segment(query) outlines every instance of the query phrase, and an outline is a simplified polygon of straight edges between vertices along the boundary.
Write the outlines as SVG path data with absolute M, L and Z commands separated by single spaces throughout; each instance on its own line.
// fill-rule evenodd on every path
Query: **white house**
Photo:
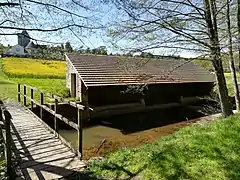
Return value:
M 26 47 L 28 47 L 29 52 L 32 46 L 33 46 L 33 42 L 31 40 L 30 42 L 30 37 L 26 30 L 22 31 L 22 32 L 18 34 L 18 44 L 14 46 L 4 53 L 6 55 L 12 55 L 25 56 L 29 55 L 28 51 L 27 51 Z
M 4 54 L 8 55 L 12 55 L 25 56 L 28 54 L 25 50 L 24 47 L 21 46 L 17 44 L 18 45 L 15 45 Z

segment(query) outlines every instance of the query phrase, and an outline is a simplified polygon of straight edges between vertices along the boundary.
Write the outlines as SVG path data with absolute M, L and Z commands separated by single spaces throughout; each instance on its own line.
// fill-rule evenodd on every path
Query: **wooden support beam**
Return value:
M 114 109 L 122 109 L 120 108 L 125 109 L 136 107 L 145 107 L 140 103 L 124 103 L 126 104 L 121 104 L 109 105 L 105 106 L 93 107 L 93 112 L 97 112 L 109 110 Z
M 40 106 L 41 104 L 40 109 L 40 119 L 43 119 L 43 109 L 42 105 L 44 104 L 44 95 L 41 91 L 40 96 Z
M 71 97 L 76 97 L 76 92 L 77 84 L 76 86 L 77 81 L 77 77 L 76 73 L 71 73 Z
M 4 111 L 5 120 L 5 124 L 6 138 L 6 147 L 5 152 L 6 160 L 7 172 L 11 177 L 12 169 L 11 153 L 11 139 L 10 124 L 11 118 L 12 120 L 10 113 L 8 111 Z
M 185 107 L 184 100 L 183 96 L 180 96 L 179 100 L 180 106 L 180 117 L 184 118 L 184 119 L 188 120 L 188 118 L 186 116 L 185 111 Z
M 84 106 L 85 107 L 82 113 L 82 118 L 86 120 L 90 120 L 90 114 L 89 110 L 90 111 L 89 107 L 88 98 L 88 92 L 87 87 L 82 84 L 81 87 L 81 99 L 82 103 Z
M 144 98 L 141 98 L 140 100 L 140 104 L 143 104 L 141 105 L 146 106 L 146 104 Z
M 31 100 L 35 99 L 34 98 L 34 91 L 31 87 Z M 34 104 L 32 100 L 31 103 L 31 110 L 33 111 Z
M 78 150 L 80 155 L 80 159 L 84 158 L 83 157 L 83 142 L 82 144 L 83 138 L 83 132 L 82 117 L 82 113 L 80 109 L 78 109 Z
M 18 102 L 21 102 L 21 93 L 20 95 L 21 91 L 21 86 L 22 85 L 18 84 Z
M 12 140 L 11 136 L 10 125 L 11 124 L 10 122 L 12 118 L 11 115 L 4 105 L 2 101 L 0 99 L 0 111 L 1 116 L 0 118 L 3 120 L 4 126 L 5 131 L 1 131 L 5 133 L 1 134 L 3 135 L 5 155 L 6 165 L 7 171 L 8 176 L 9 174 L 10 179 L 12 179 L 12 157 L 11 144 Z
M 55 112 L 54 119 L 54 125 L 55 135 L 58 136 L 58 120 L 56 116 L 57 115 L 57 111 L 58 101 L 59 100 L 55 99 L 54 112 Z
M 26 100 L 27 100 L 26 96 L 27 92 L 26 91 L 26 86 L 24 84 L 24 106 L 28 105 L 27 104 Z
M 180 103 L 176 102 L 175 103 L 161 104 L 157 104 L 149 106 L 145 106 L 145 107 L 139 103 L 138 104 L 137 106 L 134 106 L 126 108 L 119 108 L 107 109 L 100 111 L 98 111 L 98 108 L 94 108 L 94 110 L 91 114 L 92 119 L 93 118 L 96 118 L 110 116 L 124 114 L 139 112 L 143 112 L 150 111 L 156 109 L 163 109 L 168 108 L 181 107 Z

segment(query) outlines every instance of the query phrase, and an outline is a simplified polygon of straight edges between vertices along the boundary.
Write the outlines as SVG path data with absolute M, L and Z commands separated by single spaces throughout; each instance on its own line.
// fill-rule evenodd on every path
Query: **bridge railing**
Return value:
M 47 128 L 51 131 L 65 144 L 70 148 L 82 159 L 83 149 L 83 126 L 82 111 L 83 111 L 85 107 L 84 106 L 55 95 L 42 91 L 34 87 L 28 86 L 29 85 L 18 84 L 18 101 L 21 102 L 21 95 L 23 98 L 23 105 L 27 107 L 27 100 L 29 100 L 31 105 L 31 110 L 33 110 L 34 106 L 34 104 L 40 107 L 40 119 L 43 120 L 43 110 L 47 111 L 48 112 L 54 116 L 54 129 L 50 128 L 52 127 L 47 126 Z M 78 134 L 78 146 L 77 150 L 66 140 L 59 134 L 58 124 L 58 120 L 60 120 L 68 125 L 74 129 L 77 130 Z M 65 104 L 68 104 L 73 107 L 77 108 L 78 116 L 77 124 L 74 122 L 69 120 L 58 113 L 58 106 L 59 102 L 61 102 Z M 45 103 L 44 101 L 46 97 L 54 100 L 54 110 L 53 110 L 43 103 Z M 40 97 L 38 102 L 35 98 L 34 100 L 34 93 L 36 92 L 40 94 Z M 27 95 L 27 91 L 28 93 L 30 89 L 30 96 Z M 22 91 L 23 88 L 23 93 Z
M 12 156 L 11 143 L 12 141 L 10 129 L 10 122 L 12 118 L 11 114 L 9 112 L 6 108 L 1 100 L 0 101 L 0 121 L 3 122 L 3 129 L 1 126 L 1 132 L 2 130 L 4 144 L 5 156 L 7 170 L 7 174 L 11 177 L 12 173 Z

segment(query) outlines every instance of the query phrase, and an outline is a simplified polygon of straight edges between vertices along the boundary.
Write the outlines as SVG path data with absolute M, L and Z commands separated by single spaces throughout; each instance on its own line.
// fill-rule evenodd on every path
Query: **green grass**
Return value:
M 228 89 L 229 95 L 230 96 L 234 96 L 234 89 L 232 80 L 231 73 L 225 73 L 225 76 Z M 239 83 L 240 81 L 240 76 L 238 72 L 237 77 Z
M 17 85 L 14 83 L 0 79 L 0 99 L 15 99 L 17 96 Z
M 232 80 L 231 73 L 224 73 L 226 79 L 227 89 L 228 87 L 229 96 L 234 96 L 234 91 L 233 84 Z M 238 71 L 237 74 L 238 84 L 240 84 L 240 75 Z M 218 92 L 217 87 L 216 85 L 214 90 L 217 94 Z
M 137 148 L 127 149 L 122 149 L 109 154 L 102 160 L 93 160 L 89 162 L 89 173 L 94 176 L 103 177 L 106 179 L 114 178 L 118 179 L 123 177 L 128 178 L 132 176 L 139 176 L 139 179 L 159 180 L 164 179 L 216 179 L 240 179 L 240 115 L 236 115 L 225 119 L 220 119 L 209 124 L 201 125 L 193 125 L 184 128 L 170 136 L 163 137 L 153 143 L 147 144 Z
M 64 97 L 68 97 L 69 92 L 67 88 L 66 87 L 66 83 L 65 79 L 61 79 L 43 78 L 30 78 L 24 77 L 18 78 L 8 77 L 2 70 L 2 66 L 3 60 L 0 60 L 0 99 L 15 99 L 16 101 L 17 95 L 17 83 L 26 84 L 35 87 L 39 89 L 50 93 L 53 94 Z M 39 95 L 37 94 L 34 96 L 39 99 Z
M 15 83 L 8 80 L 7 78 L 2 71 L 1 66 L 1 59 L 0 62 L 0 99 L 8 99 L 6 98 L 15 99 L 17 96 L 17 87 Z
M 47 92 L 53 94 L 64 97 L 67 97 L 68 95 L 68 88 L 67 90 L 65 80 L 59 79 L 44 79 L 26 78 L 10 78 L 10 80 L 15 82 L 17 83 L 26 84 L 37 88 Z
M 228 90 L 229 96 L 232 96 L 233 98 L 234 94 L 234 89 L 232 80 L 231 73 L 224 73 L 225 77 Z M 237 77 L 238 83 L 240 86 L 240 76 L 239 72 L 237 72 Z M 214 91 L 217 95 L 218 93 L 217 84 L 214 88 Z
M 61 79 L 65 79 L 66 69 L 66 65 L 65 61 L 47 60 L 40 60 L 28 58 L 21 58 L 9 57 L 7 58 L 3 58 L 2 61 L 2 69 L 5 74 L 9 77 L 18 78 L 38 78 L 42 79 L 46 78 Z

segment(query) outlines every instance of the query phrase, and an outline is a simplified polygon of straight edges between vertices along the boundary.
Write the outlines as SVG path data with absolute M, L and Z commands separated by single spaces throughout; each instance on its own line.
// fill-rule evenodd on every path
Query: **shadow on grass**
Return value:
M 103 167 L 105 170 L 116 171 L 116 176 L 113 178 L 110 179 L 118 180 L 119 179 L 130 180 L 138 176 L 146 167 L 146 165 L 145 165 L 137 171 L 138 172 L 133 173 L 122 166 L 117 165 L 117 164 L 112 163 L 110 164 L 106 165 L 108 164 L 103 165 Z M 122 175 L 122 171 L 123 172 L 128 175 L 127 176 L 127 177 L 124 178 Z M 103 179 L 107 179 L 109 178 L 104 178 L 103 176 Z
M 114 163 L 110 164 L 106 164 L 101 165 L 101 169 L 115 172 L 115 174 L 114 178 L 112 176 L 111 179 L 121 179 L 127 180 L 134 179 L 134 177 L 140 176 L 140 175 L 144 170 L 147 171 L 151 171 L 150 173 L 154 175 L 155 174 L 159 175 L 161 172 L 161 176 L 165 178 L 163 179 L 173 180 L 180 179 L 178 178 L 195 179 L 190 175 L 189 175 L 187 171 L 183 166 L 182 162 L 179 158 L 175 151 L 171 148 L 174 146 L 169 146 L 163 151 L 159 152 L 155 154 L 149 159 L 147 161 L 143 162 L 143 166 L 137 170 L 138 171 L 134 173 L 128 170 L 127 170 L 125 165 L 121 166 L 118 165 Z M 153 176 L 155 177 L 146 177 L 142 178 L 151 179 L 156 179 L 157 177 Z M 169 173 L 169 170 L 173 172 L 175 173 Z M 123 174 L 125 174 L 128 176 L 123 176 Z M 165 165 L 167 161 L 168 165 Z M 108 179 L 107 177 L 104 178 Z
M 175 148 L 174 149 L 174 145 L 168 145 L 164 150 L 155 154 L 150 160 L 148 165 L 151 170 L 151 167 L 156 167 L 152 169 L 154 170 L 153 171 L 161 170 L 161 175 L 165 178 L 169 180 L 182 179 L 196 179 L 187 171 L 183 165 L 188 162 L 183 159 L 180 158 L 183 156 L 179 156 Z M 158 172 L 154 172 L 152 173 L 156 173 Z
M 94 166 L 99 166 L 95 169 L 101 173 L 101 171 L 107 171 L 112 175 L 111 179 L 123 179 L 122 176 L 126 180 L 131 179 L 139 175 L 147 179 L 168 179 L 168 180 L 185 179 L 240 179 L 240 160 L 238 154 L 239 149 L 235 145 L 230 151 L 226 152 L 224 151 L 230 147 L 213 147 L 212 149 L 206 148 L 206 149 L 199 147 L 198 151 L 201 153 L 194 154 L 194 151 L 188 153 L 184 153 L 187 149 L 179 147 L 180 149 L 172 144 L 165 146 L 162 150 L 154 149 L 148 149 L 148 151 L 151 155 L 151 158 L 145 158 L 145 163 L 143 158 L 142 162 L 138 159 L 130 158 L 123 159 L 119 161 L 109 164 L 109 160 L 103 162 L 99 164 L 98 163 Z M 132 162 L 129 165 L 128 161 L 135 161 L 135 163 L 142 163 L 144 168 L 137 169 L 137 173 L 133 173 L 135 170 L 135 165 L 131 166 Z M 236 139 L 236 142 L 239 142 L 239 139 Z M 139 176 L 135 179 L 141 179 Z M 124 164 L 120 166 L 116 164 Z M 109 179 L 106 176 L 105 179 Z
M 218 148 L 214 148 L 216 153 L 220 158 L 219 159 L 220 163 L 223 164 L 225 169 L 228 173 L 227 175 L 228 179 L 232 179 L 232 180 L 236 179 L 240 179 L 240 159 L 238 158 L 233 158 L 225 157 L 228 155 L 224 153 Z M 235 141 L 238 142 L 240 141 Z

